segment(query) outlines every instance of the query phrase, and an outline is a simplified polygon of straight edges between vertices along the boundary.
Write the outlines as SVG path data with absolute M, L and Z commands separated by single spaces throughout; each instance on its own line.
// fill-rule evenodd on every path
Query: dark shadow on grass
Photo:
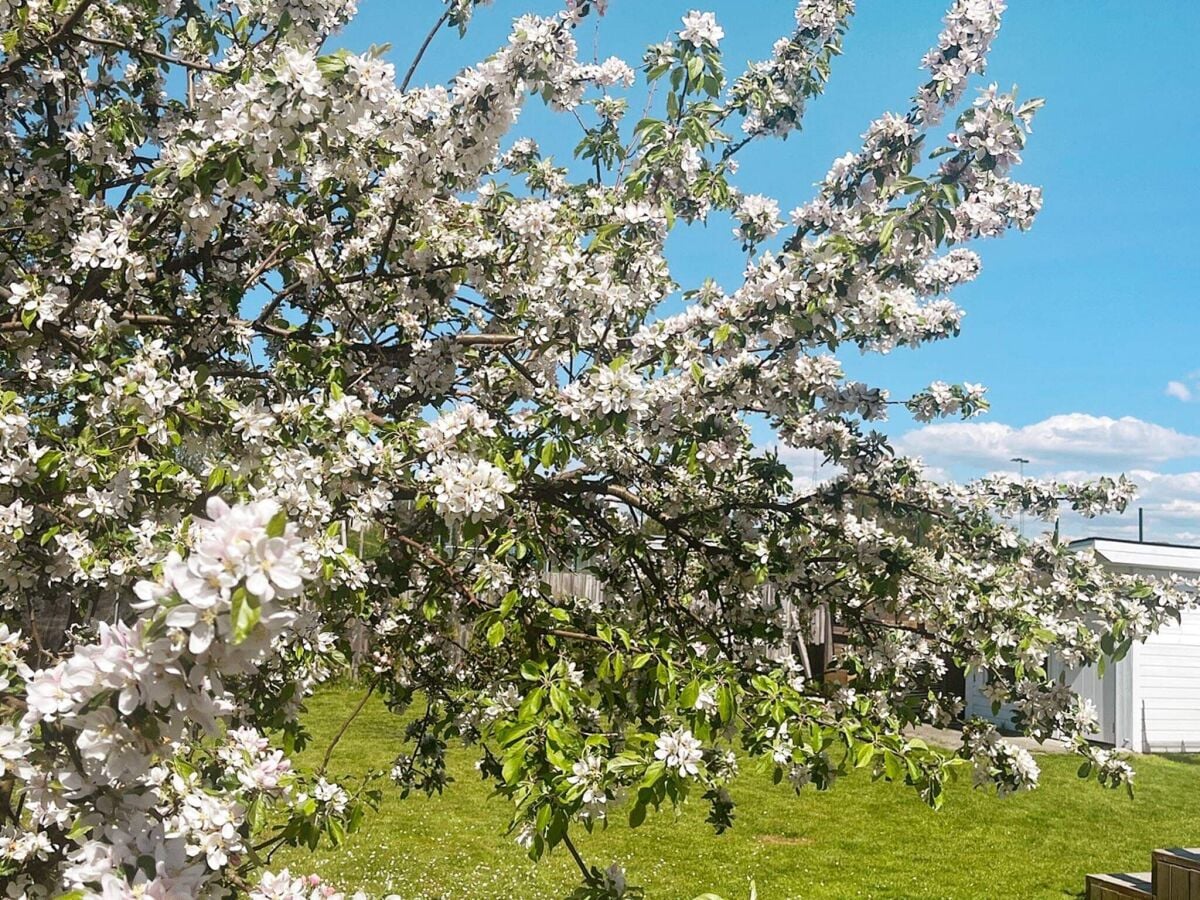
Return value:
M 1200 765 L 1200 755 L 1188 753 L 1163 753 L 1159 754 L 1154 754 L 1159 758 L 1174 762 L 1196 766 Z

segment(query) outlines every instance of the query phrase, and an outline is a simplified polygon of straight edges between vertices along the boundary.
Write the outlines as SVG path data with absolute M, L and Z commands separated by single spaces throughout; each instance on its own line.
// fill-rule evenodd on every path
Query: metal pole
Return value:
M 1031 461 L 1021 457 L 1015 457 L 1010 460 L 1019 464 L 1019 477 L 1023 484 L 1024 481 L 1024 466 Z M 1024 506 L 1023 504 L 1019 514 L 1019 530 L 1022 537 L 1024 536 Z
M 1138 507 L 1138 539 L 1139 543 L 1144 542 L 1144 507 Z

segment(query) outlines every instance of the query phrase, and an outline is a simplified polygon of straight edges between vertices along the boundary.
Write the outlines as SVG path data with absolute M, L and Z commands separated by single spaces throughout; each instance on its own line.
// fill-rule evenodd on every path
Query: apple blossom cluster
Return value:
M 601 820 L 605 818 L 609 802 L 613 799 L 610 793 L 604 786 L 605 776 L 605 761 L 597 755 L 589 754 L 573 764 L 571 770 L 572 774 L 567 777 L 567 782 L 579 791 L 582 804 L 581 815 L 590 820 Z
M 975 416 L 987 410 L 988 404 L 984 397 L 987 389 L 982 385 L 968 382 L 961 385 L 951 385 L 937 380 L 924 391 L 914 395 L 905 404 L 917 421 L 927 422 L 936 419 L 959 414 L 965 418 Z
M 423 56 L 469 26 L 478 0 L 403 4 L 396 16 L 430 38 L 406 67 L 332 47 L 355 2 L 62 0 L 0 7 L 0 231 L 0 735 L 0 775 L 19 802 L 0 802 L 0 878 L 28 896 L 189 896 L 236 891 L 255 897 L 338 897 L 321 879 L 267 868 L 271 849 L 336 843 L 379 799 L 369 776 L 298 766 L 306 695 L 347 673 L 400 713 L 392 778 L 401 792 L 451 789 L 445 750 L 455 740 L 478 745 L 480 772 L 512 806 L 511 832 L 534 858 L 626 811 L 635 826 L 664 803 L 699 797 L 718 831 L 733 824 L 735 741 L 795 789 L 826 789 L 856 768 L 909 786 L 934 807 L 955 764 L 1002 792 L 1033 786 L 1036 767 L 982 724 L 967 722 L 944 677 L 952 668 L 975 670 L 1030 735 L 1067 738 L 1103 785 L 1129 783 L 1129 764 L 1086 743 L 1093 713 L 1052 676 L 1048 657 L 1079 667 L 1118 657 L 1190 603 L 1179 584 L 1112 573 L 1047 536 L 1027 540 L 1004 521 L 1021 510 L 1052 522 L 1064 506 L 1089 516 L 1125 507 L 1134 487 L 1124 478 L 1077 484 L 998 478 L 943 484 L 897 453 L 879 424 L 900 404 L 922 421 L 986 410 L 983 386 L 939 381 L 908 397 L 849 377 L 838 351 L 887 352 L 955 337 L 965 320 L 951 293 L 979 276 L 981 240 L 1032 226 L 1041 191 L 1013 180 L 1038 103 L 987 87 L 965 101 L 1001 23 L 998 0 L 954 0 L 910 109 L 880 114 L 793 212 L 739 182 L 740 151 L 751 141 L 793 134 L 829 77 L 855 6 L 851 0 L 801 0 L 757 63 L 727 75 L 721 54 L 730 22 L 681 6 L 678 35 L 647 50 L 639 74 L 620 58 L 580 60 L 575 30 L 605 3 L 577 0 L 553 17 L 521 16 L 497 51 L 438 85 L 424 80 Z M 740 276 L 687 283 L 672 254 L 674 229 L 728 215 Z M 520 115 L 534 97 L 583 129 L 573 158 L 545 154 Z M 965 725 L 956 762 L 908 738 L 911 725 Z M 620 896 L 626 875 L 577 859 L 588 897 Z M 783 464 L 794 453 L 812 457 L 824 478 Z
M 506 496 L 515 490 L 516 485 L 501 468 L 488 461 L 460 458 L 440 462 L 432 468 L 431 477 L 436 480 L 435 498 L 440 512 L 450 522 L 465 519 L 475 523 L 492 519 L 503 513 Z
M 720 41 L 725 35 L 724 29 L 718 24 L 714 15 L 710 12 L 703 12 L 692 10 L 682 18 L 683 26 L 679 33 L 680 39 L 688 42 L 697 47 L 707 46 L 716 49 Z
M 357 0 L 236 0 L 237 11 L 258 21 L 267 22 L 277 21 L 285 15 L 293 22 L 298 23 L 300 28 L 309 30 L 317 35 L 327 34 L 334 31 L 353 17 L 357 10 Z
M 680 729 L 662 734 L 655 741 L 655 758 L 662 761 L 668 768 L 676 769 L 681 777 L 694 776 L 698 774 L 703 755 L 700 742 L 688 729 Z
M 1032 789 L 1037 786 L 1041 771 L 1029 751 L 1003 739 L 994 728 L 981 727 L 967 733 L 964 738 L 974 764 L 973 775 L 976 785 L 994 785 L 1001 794 Z
M 20 798 L 21 815 L 5 826 L 7 836 L 0 846 L 0 864 L 9 882 L 31 896 L 62 889 L 90 897 L 132 891 L 169 896 L 194 896 L 223 881 L 246 852 L 248 809 L 270 803 L 283 810 L 304 808 L 290 760 L 254 728 L 220 728 L 239 714 L 238 695 L 222 685 L 250 673 L 271 651 L 272 638 L 287 631 L 293 615 L 289 606 L 311 575 L 302 557 L 307 553 L 293 526 L 282 523 L 274 503 L 263 500 L 231 507 L 214 496 L 207 504 L 208 519 L 193 519 L 187 558 L 171 553 L 159 580 L 138 582 L 141 615 L 132 625 L 100 623 L 95 644 L 81 643 L 58 664 L 35 671 L 19 661 L 20 637 L 5 631 L 3 665 L 9 692 L 16 676 L 23 679 L 23 714 L 14 726 L 0 727 L 0 755 L 16 780 L 10 798 Z M 343 797 L 328 816 L 345 813 L 346 793 L 321 781 L 314 788 L 319 798 L 335 789 Z M 206 742 L 214 742 L 215 769 L 196 764 Z
M 782 226 L 778 202 L 773 199 L 762 195 L 754 194 L 742 197 L 733 215 L 740 224 L 734 231 L 735 235 L 741 239 L 747 247 L 752 247 L 759 242 L 775 235 Z
M 918 91 L 916 102 L 925 122 L 935 125 L 940 119 L 943 108 L 951 107 L 960 99 L 972 74 L 980 74 L 985 71 L 988 51 L 1000 28 L 1002 14 L 1005 8 L 1004 0 L 956 0 L 945 18 L 945 28 L 939 36 L 938 44 L 930 50 L 923 61 L 923 66 L 930 72 L 931 80 Z
M 743 114 L 742 131 L 751 136 L 770 134 L 783 136 L 800 125 L 809 99 L 822 91 L 828 75 L 832 58 L 840 52 L 841 38 L 855 9 L 853 0 L 802 0 L 795 9 L 796 31 L 776 41 L 771 59 L 751 64 L 730 88 L 730 107 Z

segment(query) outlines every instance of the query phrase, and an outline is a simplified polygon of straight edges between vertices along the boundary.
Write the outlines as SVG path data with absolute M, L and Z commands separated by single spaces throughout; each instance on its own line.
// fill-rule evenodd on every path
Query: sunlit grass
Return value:
M 739 804 L 736 828 L 719 837 L 703 822 L 704 806 L 694 801 L 677 817 L 669 811 L 650 818 L 634 832 L 618 820 L 606 831 L 579 835 L 575 841 L 590 863 L 620 862 L 650 898 L 690 898 L 710 890 L 732 900 L 747 897 L 752 878 L 762 899 L 864 897 L 1029 898 L 1078 896 L 1087 871 L 1147 870 L 1151 848 L 1200 844 L 1197 757 L 1139 758 L 1136 798 L 1076 779 L 1077 757 L 1042 756 L 1043 784 L 1039 791 L 1001 800 L 961 784 L 953 786 L 943 811 L 931 812 L 911 790 L 856 776 L 839 781 L 832 792 L 797 795 L 755 771 L 744 772 L 733 788 Z M 275 857 L 300 871 L 315 871 L 347 890 L 360 889 L 375 897 L 394 892 L 406 898 L 549 898 L 565 896 L 577 883 L 579 873 L 565 851 L 533 865 L 504 829 L 510 812 L 477 778 L 470 749 L 454 749 L 448 766 L 455 781 L 442 796 L 401 798 L 387 786 L 383 808 L 339 850 Z M 335 750 L 329 774 L 388 768 L 400 747 L 400 721 L 373 698 Z M 317 739 L 301 760 L 313 766 L 364 689 L 348 687 L 325 691 L 311 700 L 307 720 Z

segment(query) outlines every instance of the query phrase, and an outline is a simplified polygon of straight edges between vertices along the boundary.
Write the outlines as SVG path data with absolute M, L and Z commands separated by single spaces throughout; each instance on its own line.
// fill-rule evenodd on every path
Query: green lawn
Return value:
M 703 806 L 693 802 L 678 818 L 666 810 L 634 832 L 621 824 L 576 839 L 584 858 L 603 866 L 618 860 L 650 898 L 690 898 L 709 890 L 731 900 L 748 897 L 751 878 L 761 899 L 862 897 L 1027 898 L 1079 896 L 1087 871 L 1146 870 L 1154 846 L 1200 845 L 1200 818 L 1196 817 L 1200 758 L 1138 758 L 1136 798 L 1076 779 L 1074 757 L 1042 756 L 1043 786 L 1035 792 L 1002 799 L 955 784 L 942 812 L 932 812 L 909 790 L 856 776 L 842 780 L 829 793 L 808 792 L 799 797 L 756 772 L 744 772 L 735 787 L 739 815 L 734 830 L 717 837 L 703 822 Z M 322 852 L 314 865 L 302 855 L 275 858 L 305 872 L 314 870 L 346 889 L 363 889 L 373 897 L 393 892 L 407 898 L 559 898 L 576 885 L 578 872 L 565 852 L 556 852 L 535 866 L 503 831 L 509 811 L 476 777 L 470 749 L 453 750 L 449 769 L 456 780 L 441 797 L 402 799 L 389 787 L 382 809 L 339 850 Z M 389 767 L 399 745 L 400 721 L 374 699 L 339 743 L 329 774 Z M 307 719 L 317 739 L 301 761 L 315 766 L 334 732 L 364 691 L 339 687 L 312 698 Z

